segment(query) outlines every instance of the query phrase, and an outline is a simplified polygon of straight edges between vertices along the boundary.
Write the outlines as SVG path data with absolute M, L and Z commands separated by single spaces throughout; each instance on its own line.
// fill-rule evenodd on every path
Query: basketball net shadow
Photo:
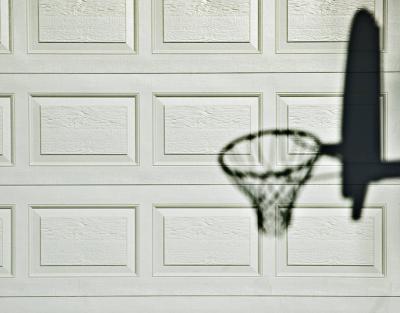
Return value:
M 233 181 L 252 201 L 252 205 L 256 208 L 259 228 L 267 233 L 280 234 L 289 226 L 294 202 L 300 188 L 311 176 L 313 165 L 323 155 L 337 157 L 342 162 L 342 194 L 353 201 L 352 210 L 352 219 L 357 220 L 361 219 L 363 203 L 369 183 L 385 178 L 400 176 L 400 162 L 381 162 L 381 112 L 380 98 L 381 94 L 380 41 L 379 29 L 373 16 L 366 9 L 357 11 L 353 19 L 348 47 L 342 117 L 342 143 L 331 145 L 323 144 L 317 137 L 310 133 L 297 130 L 264 130 L 238 138 L 226 145 L 219 154 L 219 162 L 223 170 Z M 297 165 L 287 167 L 283 169 L 272 162 L 279 152 L 280 144 L 284 142 L 291 155 L 298 155 Z M 260 165 L 254 166 L 257 162 L 248 151 L 258 151 L 261 156 Z

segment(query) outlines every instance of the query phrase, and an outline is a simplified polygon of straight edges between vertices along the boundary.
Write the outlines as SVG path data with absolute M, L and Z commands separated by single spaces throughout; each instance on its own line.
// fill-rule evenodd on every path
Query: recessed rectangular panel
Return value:
M 13 164 L 13 118 L 13 113 L 12 96 L 2 96 L 0 99 L 0 166 L 9 166 Z
M 288 129 L 303 130 L 311 133 L 317 136 L 324 144 L 335 144 L 339 143 L 341 139 L 342 107 L 341 103 L 342 99 L 339 97 L 323 97 L 318 99 L 312 98 L 307 99 L 303 98 L 298 98 L 290 101 L 291 104 L 287 106 L 287 121 Z M 306 147 L 303 151 L 298 151 L 292 144 L 292 140 L 288 144 L 288 153 L 315 153 L 315 148 L 313 151 L 310 147 Z
M 165 164 L 217 164 L 217 158 L 222 148 L 231 141 L 237 138 L 259 130 L 260 121 L 259 96 L 155 96 L 155 103 L 156 163 Z M 240 151 L 235 150 L 236 154 L 251 155 L 255 161 L 258 157 L 258 147 L 245 143 L 240 146 Z
M 288 94 L 284 95 L 278 95 L 277 101 L 278 123 L 278 128 L 294 131 L 305 131 L 311 135 L 316 137 L 324 144 L 339 144 L 341 141 L 342 119 L 342 97 L 338 95 L 328 94 Z M 305 162 L 315 154 L 319 147 L 306 137 L 304 138 L 297 138 L 294 136 L 280 136 L 277 142 L 277 148 L 278 164 L 283 165 L 296 165 Z M 338 161 L 335 159 L 322 156 L 316 165 L 337 165 Z
M 327 41 L 347 41 L 351 22 L 354 14 L 359 8 L 365 8 L 375 13 L 375 0 L 338 0 L 334 1 L 318 0 L 307 1 L 301 0 L 288 0 L 288 41 L 312 41 L 316 42 Z
M 375 256 L 375 238 L 374 219 L 371 217 L 366 217 L 358 222 L 352 220 L 347 216 L 340 216 L 334 214 L 328 215 L 322 214 L 316 210 L 308 212 L 303 209 L 295 209 L 304 211 L 306 216 L 298 216 L 291 224 L 288 230 L 288 265 L 330 265 L 334 266 L 339 265 L 373 265 Z
M 136 152 L 138 143 L 137 139 L 136 104 L 135 97 L 121 96 L 32 96 L 31 101 L 31 158 L 33 163 L 62 164 L 135 164 L 137 160 Z
M 3 126 L 4 128 L 3 123 L 3 109 L 4 108 L 0 107 L 0 155 L 3 155 L 3 139 L 4 133 Z
M 43 104 L 40 108 L 41 154 L 128 154 L 128 131 L 129 109 L 126 105 L 114 104 L 112 99 L 110 99 L 110 104 L 85 104 L 88 99 L 82 98 L 74 104 L 62 104 L 62 99 L 52 104 Z
M 258 239 L 258 232 L 255 215 L 253 209 L 236 207 L 188 206 L 156 206 L 154 213 L 155 228 L 154 233 L 154 257 L 155 275 L 162 276 L 253 276 L 258 274 L 258 260 L 259 256 Z
M 134 54 L 136 49 L 135 26 L 135 0 L 80 0 L 76 1 L 68 0 L 28 0 L 28 29 L 29 53 L 60 53 L 121 54 Z
M 214 1 L 192 0 L 163 0 L 164 20 L 164 42 L 250 42 L 250 0 L 224 0 Z
M 225 143 L 229 142 L 233 138 L 243 135 L 251 131 L 251 106 L 244 104 L 242 105 L 228 104 L 229 99 L 203 98 L 186 98 L 186 99 L 158 98 L 165 104 L 164 108 L 165 126 L 164 124 L 165 144 L 165 154 L 218 154 Z M 181 104 L 184 100 L 186 104 Z
M 259 53 L 259 30 L 260 26 L 259 15 L 259 0 L 213 0 L 209 1 L 197 0 L 153 0 L 153 5 L 154 33 L 153 42 L 154 52 L 181 53 L 179 52 L 208 53 Z
M 126 29 L 126 13 L 125 0 L 84 0 L 80 1 L 60 0 L 39 0 L 39 42 L 125 42 Z
M 8 207 L 0 207 L 0 277 L 9 277 L 13 275 L 13 249 L 12 234 L 13 230 L 12 229 L 13 225 L 12 222 L 12 208 Z
M 0 267 L 3 267 L 3 221 L 4 220 L 0 219 Z
M 10 26 L 11 25 L 10 18 L 10 11 L 11 13 L 10 6 L 10 0 L 0 0 L 0 53 L 10 53 L 11 51 Z
M 235 216 L 192 216 L 168 216 L 164 217 L 164 265 L 249 265 L 250 265 L 251 230 L 250 232 L 251 222 L 250 218 L 246 218 Z
M 278 128 L 286 129 L 294 131 L 300 130 L 304 131 L 317 138 L 323 144 L 333 145 L 342 143 L 343 103 L 343 98 L 341 95 L 329 94 L 310 94 L 279 94 L 277 98 Z M 304 138 L 299 139 L 293 136 L 282 137 L 278 138 L 277 152 L 279 165 L 297 165 L 305 162 L 315 154 L 319 148 L 317 144 L 312 144 L 312 140 L 304 141 Z M 387 134 L 385 130 L 387 121 L 382 118 L 381 125 L 381 155 L 384 156 L 385 152 Z M 321 155 L 320 156 L 316 165 L 339 165 L 338 159 Z M 386 97 L 383 93 L 380 98 L 381 112 L 382 115 L 386 114 Z M 360 120 L 364 114 L 364 106 L 353 107 L 358 113 Z
M 298 206 L 292 209 L 292 218 L 289 226 L 282 237 L 278 238 L 277 259 L 278 276 L 352 276 L 356 277 L 363 276 L 379 277 L 384 275 L 385 254 L 384 217 L 383 207 L 368 207 L 363 209 L 363 217 L 358 221 L 351 220 L 351 208 L 322 206 Z
M 30 220 L 31 226 L 30 253 L 31 261 L 31 276 L 50 276 L 54 275 L 65 276 L 131 276 L 135 274 L 135 207 L 121 206 L 79 206 L 75 205 L 67 206 L 49 205 L 45 206 L 35 206 L 31 208 Z
M 127 226 L 128 222 L 125 217 L 106 217 L 96 216 L 95 212 L 87 216 L 68 217 L 68 214 L 59 216 L 42 217 L 40 220 L 41 244 L 41 265 L 127 265 L 128 258 L 127 253 L 128 238 L 127 237 Z
M 386 22 L 387 18 L 386 14 L 387 0 L 338 0 L 334 1 L 318 0 L 307 1 L 299 0 L 281 0 L 276 2 L 277 8 L 276 30 L 277 42 L 277 53 L 345 53 L 347 48 L 347 42 L 349 38 L 351 23 L 356 12 L 362 8 L 369 10 L 374 16 L 380 29 L 380 42 L 382 50 L 386 48 L 385 35 L 387 26 Z

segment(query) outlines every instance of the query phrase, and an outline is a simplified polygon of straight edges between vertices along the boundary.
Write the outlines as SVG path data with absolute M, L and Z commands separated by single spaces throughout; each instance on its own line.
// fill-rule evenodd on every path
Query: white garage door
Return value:
M 382 27 L 383 85 L 382 155 L 385 160 L 400 159 L 399 103 L 400 88 L 400 0 L 119 0 L 0 0 L 0 225 L 0 313 L 97 312 L 241 312 L 398 312 L 400 305 L 400 179 L 382 180 L 369 186 L 361 221 L 350 220 L 352 203 L 341 195 L 341 163 L 333 158 L 321 158 L 315 168 L 315 175 L 301 191 L 295 205 L 292 224 L 282 237 L 267 236 L 258 231 L 255 214 L 248 199 L 232 184 L 218 165 L 217 156 L 223 145 L 240 135 L 266 128 L 299 128 L 311 131 L 327 143 L 340 142 L 341 111 L 348 30 L 353 13 L 362 6 L 371 10 Z M 289 157 L 281 154 L 280 165 L 291 166 Z

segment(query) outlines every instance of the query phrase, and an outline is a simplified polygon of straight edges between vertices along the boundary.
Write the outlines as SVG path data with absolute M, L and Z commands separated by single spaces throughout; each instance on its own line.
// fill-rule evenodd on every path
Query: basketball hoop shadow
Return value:
M 300 187 L 310 178 L 314 164 L 323 154 L 339 158 L 342 163 L 342 195 L 353 200 L 352 217 L 355 221 L 360 219 L 364 200 L 369 183 L 385 178 L 400 176 L 400 162 L 382 162 L 381 157 L 381 113 L 380 106 L 381 84 L 380 57 L 380 38 L 379 29 L 372 14 L 364 9 L 357 11 L 353 19 L 348 47 L 342 117 L 342 143 L 331 145 L 322 144 L 316 136 L 310 133 L 298 130 L 265 130 L 238 138 L 226 145 L 220 153 L 218 160 L 223 170 L 251 200 L 257 212 L 259 228 L 265 232 L 279 234 L 290 225 L 291 211 Z M 283 135 L 293 151 L 303 155 L 301 165 L 289 167 L 283 170 L 264 166 L 246 166 L 249 162 L 240 165 L 239 154 L 244 155 L 243 151 L 249 145 L 256 145 L 257 149 L 261 138 L 264 146 L 263 151 L 267 147 L 276 152 L 276 143 Z M 303 154 L 304 150 L 313 151 L 313 154 Z

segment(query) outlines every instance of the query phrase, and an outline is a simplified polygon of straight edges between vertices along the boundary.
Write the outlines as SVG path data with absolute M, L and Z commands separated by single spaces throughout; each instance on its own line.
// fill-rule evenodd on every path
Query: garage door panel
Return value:
M 191 1 L 189 5 L 164 10 L 162 1 L 122 1 L 92 2 L 109 9 L 109 16 L 103 17 L 89 6 L 89 12 L 79 11 L 75 14 L 67 8 L 61 13 L 51 7 L 39 10 L 40 0 L 23 1 L 17 0 L 13 2 L 12 15 L 4 8 L 2 16 L 5 52 L 13 52 L 9 57 L 0 59 L 0 67 L 3 72 L 92 73 L 112 73 L 225 72 L 342 72 L 345 65 L 345 53 L 349 19 L 358 7 L 372 8 L 383 30 L 384 38 L 385 71 L 399 70 L 399 39 L 396 33 L 400 5 L 394 0 L 335 2 L 334 6 L 318 1 L 296 8 L 297 1 L 225 1 L 217 6 L 199 1 Z M 85 29 L 82 25 L 85 16 L 92 18 Z M 99 58 L 93 58 L 87 53 L 103 55 Z M 114 4 L 125 4 L 125 11 Z M 307 21 L 302 28 L 299 23 L 302 19 Z M 192 9 L 199 3 L 199 10 Z M 162 26 L 166 17 L 167 27 Z M 172 5 L 181 2 L 171 1 Z M 12 25 L 6 29 L 9 21 Z M 298 34 L 292 33 L 298 28 Z M 60 5 L 68 2 L 60 1 Z M 319 4 L 321 9 L 315 9 Z M 185 25 L 184 31 L 180 25 Z
M 137 149 L 139 144 L 138 135 L 138 112 L 135 96 L 82 96 L 45 96 L 35 95 L 30 97 L 31 121 L 31 165 L 97 165 L 106 164 L 136 165 L 138 160 Z
M 372 12 L 381 27 L 381 49 L 384 50 L 386 42 L 385 32 L 387 32 L 387 2 L 384 0 L 375 1 L 371 0 L 345 1 L 337 1 L 334 6 L 322 1 L 315 1 L 305 4 L 300 1 L 294 0 L 285 0 L 277 4 L 277 37 L 277 53 L 338 53 L 346 51 L 349 31 L 353 15 L 358 9 L 365 8 Z
M 154 209 L 153 225 L 154 239 L 153 247 L 154 253 L 154 276 L 260 276 L 261 240 L 257 227 L 257 222 L 252 208 L 231 207 L 227 205 L 214 207 L 210 205 L 200 205 L 196 206 L 192 205 L 171 205 L 167 206 L 157 205 Z
M 0 193 L 2 200 L 15 205 L 15 221 L 23 227 L 14 228 L 15 223 L 11 223 L 13 235 L 11 256 L 14 279 L 0 279 L 0 286 L 6 295 L 56 295 L 60 296 L 97 295 L 236 295 L 322 295 L 337 296 L 398 295 L 400 275 L 396 265 L 400 259 L 395 238 L 400 235 L 395 224 L 399 217 L 397 199 L 398 190 L 397 186 L 370 186 L 361 222 L 352 222 L 350 216 L 351 203 L 340 196 L 341 185 L 304 186 L 296 203 L 292 221 L 286 234 L 276 237 L 257 232 L 255 214 L 247 199 L 232 186 L 37 186 L 3 187 Z
M 319 205 L 315 207 L 309 206 L 303 207 L 298 204 L 293 210 L 294 214 L 292 223 L 278 243 L 277 254 L 278 263 L 277 276 L 334 276 L 355 277 L 359 276 L 372 277 L 381 277 L 385 275 L 383 266 L 386 262 L 385 249 L 385 224 L 383 218 L 384 207 L 363 207 L 363 220 L 357 223 L 349 219 L 351 209 Z
M 105 2 L 92 0 L 83 6 L 73 4 L 67 1 L 58 1 L 55 3 L 51 1 L 39 0 L 32 0 L 27 3 L 28 7 L 28 51 L 31 53 L 69 53 L 82 54 L 89 53 L 94 54 L 98 53 L 103 54 L 111 53 L 126 54 L 135 54 L 136 44 L 137 39 L 135 35 L 136 29 L 136 9 L 134 0 L 118 0 Z
M 136 247 L 135 238 L 135 207 L 105 206 L 84 207 L 74 206 L 31 206 L 30 211 L 30 276 L 120 276 L 135 276 L 135 251 Z
M 121 75 L 112 80 L 106 75 L 58 75 L 45 78 L 39 75 L 18 75 L 11 81 L 3 77 L 0 92 L 4 95 L 2 144 L 4 165 L 14 165 L 3 169 L 0 184 L 25 184 L 29 183 L 48 184 L 182 184 L 186 183 L 213 184 L 226 184 L 231 182 L 218 166 L 218 150 L 238 136 L 261 129 L 294 128 L 309 131 L 317 135 L 325 143 L 338 143 L 340 139 L 343 74 L 250 74 L 232 75 Z M 397 110 L 396 102 L 399 78 L 397 74 L 386 74 L 382 97 L 381 150 L 382 160 L 393 161 L 399 158 L 397 144 L 400 131 L 396 120 Z M 341 163 L 332 157 L 321 157 L 314 168 L 311 183 L 341 183 Z M 307 155 L 297 155 L 283 138 L 272 161 L 283 168 L 296 164 L 313 151 L 306 151 Z M 249 154 L 244 146 L 243 154 L 237 157 L 237 165 L 249 163 L 266 167 L 271 159 L 262 161 L 259 157 L 262 146 L 253 145 Z M 381 183 L 394 183 L 396 179 Z

